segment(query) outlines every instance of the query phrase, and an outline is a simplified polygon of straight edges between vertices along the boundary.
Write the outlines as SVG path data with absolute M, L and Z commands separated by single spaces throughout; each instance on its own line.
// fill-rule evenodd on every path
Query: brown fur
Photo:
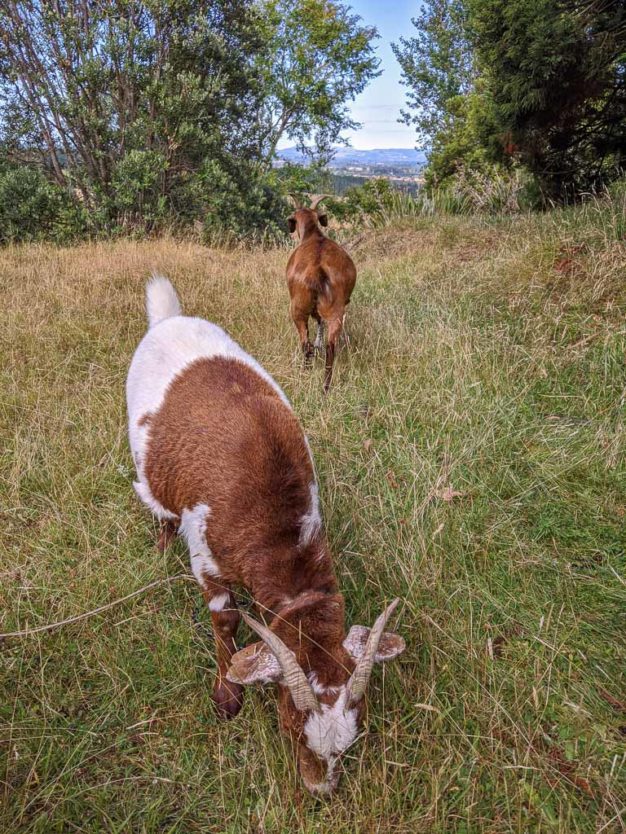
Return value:
M 247 588 L 268 622 L 274 613 L 281 612 L 275 629 L 300 660 L 305 671 L 315 668 L 323 683 L 345 682 L 353 664 L 340 643 L 345 638 L 343 600 L 339 594 L 326 539 L 322 532 L 308 546 L 299 546 L 301 519 L 310 509 L 310 484 L 315 480 L 312 465 L 299 422 L 271 385 L 243 363 L 222 358 L 197 360 L 172 382 L 159 413 L 152 415 L 145 465 L 146 476 L 155 499 L 176 516 L 204 502 L 211 508 L 205 538 L 220 571 L 220 577 L 208 581 L 207 600 L 237 585 Z M 240 693 L 225 678 L 239 620 L 238 614 L 218 647 L 220 677 L 216 688 L 227 687 L 240 699 Z M 219 631 L 222 612 L 213 615 Z
M 290 223 L 301 241 L 290 257 L 287 266 L 287 282 L 291 300 L 290 313 L 299 335 L 303 352 L 307 361 L 311 358 L 313 351 L 308 332 L 308 321 L 310 316 L 325 323 L 328 329 L 326 355 L 324 389 L 328 390 L 330 386 L 337 343 L 342 329 L 344 316 L 356 281 L 356 269 L 352 260 L 342 247 L 325 236 L 320 227 L 320 220 L 327 216 L 309 208 L 299 208 L 290 219 Z

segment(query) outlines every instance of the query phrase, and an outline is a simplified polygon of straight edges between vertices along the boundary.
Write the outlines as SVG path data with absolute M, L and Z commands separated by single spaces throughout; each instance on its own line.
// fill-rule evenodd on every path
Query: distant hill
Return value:
M 344 169 L 348 167 L 361 166 L 372 168 L 414 167 L 419 170 L 425 163 L 425 153 L 413 149 L 391 148 L 367 150 L 358 150 L 353 148 L 337 147 L 333 158 L 326 167 L 333 169 Z M 294 146 L 278 152 L 278 157 L 289 162 L 296 163 L 305 161 L 304 157 Z

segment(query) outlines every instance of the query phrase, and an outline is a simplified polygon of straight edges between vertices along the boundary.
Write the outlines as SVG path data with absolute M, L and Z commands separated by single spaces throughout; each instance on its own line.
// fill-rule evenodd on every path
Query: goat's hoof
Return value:
M 243 686 L 229 682 L 225 682 L 215 686 L 213 693 L 213 699 L 218 717 L 223 720 L 229 720 L 235 717 L 241 709 L 243 702 Z

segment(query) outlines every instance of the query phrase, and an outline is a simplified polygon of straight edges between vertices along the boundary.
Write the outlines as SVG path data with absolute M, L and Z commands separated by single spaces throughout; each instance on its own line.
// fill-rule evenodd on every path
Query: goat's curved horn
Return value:
M 347 685 L 348 696 L 347 703 L 356 704 L 363 697 L 366 691 L 374 664 L 377 650 L 387 622 L 400 601 L 397 597 L 383 612 L 377 619 L 369 635 L 363 654 L 359 659 Z
M 292 193 L 288 193 L 290 194 L 288 195 L 291 199 L 293 203 L 296 210 L 301 209 L 303 206 L 301 198 L 296 194 Z
M 325 199 L 333 195 L 323 194 L 313 194 L 310 199 L 311 199 L 309 208 L 312 210 L 316 210 L 320 202 Z
M 247 625 L 264 641 L 279 662 L 283 675 L 283 682 L 289 689 L 296 708 L 301 711 L 311 710 L 319 712 L 320 708 L 319 702 L 304 672 L 298 663 L 294 654 L 274 632 L 242 611 L 242 616 Z

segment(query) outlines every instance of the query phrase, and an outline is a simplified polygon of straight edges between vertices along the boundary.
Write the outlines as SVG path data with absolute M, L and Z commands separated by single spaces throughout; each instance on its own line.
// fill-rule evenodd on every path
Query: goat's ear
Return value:
M 294 217 L 289 217 L 287 221 L 288 225 L 289 233 L 293 234 L 295 232 L 296 228 L 296 221 Z
M 318 220 L 321 226 L 327 227 L 328 225 L 328 215 L 325 213 L 321 214 L 318 214 Z
M 274 683 L 282 677 L 282 672 L 278 661 L 266 644 L 260 641 L 250 645 L 234 654 L 231 659 L 231 663 L 226 676 L 229 681 L 244 685 Z
M 393 632 L 384 632 L 381 638 L 375 657 L 375 662 L 381 662 L 392 659 L 402 653 L 406 647 L 404 639 L 399 635 Z M 358 625 L 354 625 L 350 630 L 343 642 L 343 646 L 356 662 L 361 657 L 364 652 L 369 635 L 371 629 Z

